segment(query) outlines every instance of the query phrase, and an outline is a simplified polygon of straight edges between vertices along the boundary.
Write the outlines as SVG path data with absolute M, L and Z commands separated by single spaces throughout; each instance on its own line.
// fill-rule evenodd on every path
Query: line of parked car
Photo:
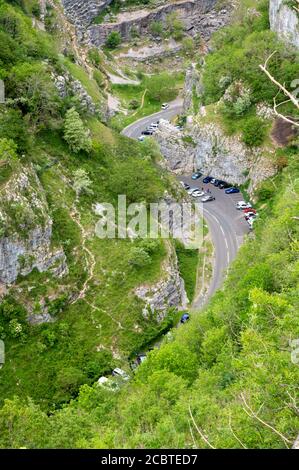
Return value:
M 188 184 L 181 180 L 182 187 L 187 191 L 189 195 L 195 198 L 202 198 L 201 202 L 205 203 L 207 202 L 214 201 L 215 197 L 211 194 L 209 190 L 207 191 L 201 190 L 197 187 L 192 187 Z M 222 180 L 217 179 L 210 176 L 203 177 L 203 184 L 212 184 L 220 189 L 225 189 L 225 193 L 228 194 L 238 193 L 241 191 L 237 188 L 232 186 L 228 183 Z M 192 180 L 197 180 L 204 175 L 199 171 L 192 174 Z
M 233 186 L 227 182 L 219 179 L 217 179 L 211 176 L 207 176 L 203 178 L 203 183 L 208 184 L 208 183 L 212 184 L 220 189 L 225 189 L 225 193 L 228 194 L 239 193 L 240 191 L 239 189 Z M 203 176 L 203 174 L 199 171 L 196 172 L 192 174 L 192 180 L 196 180 Z
M 238 201 L 236 204 L 236 209 L 238 210 L 242 210 L 242 211 L 247 222 L 250 228 L 252 229 L 255 221 L 257 219 L 259 215 L 255 209 L 254 209 L 250 203 L 243 201 Z

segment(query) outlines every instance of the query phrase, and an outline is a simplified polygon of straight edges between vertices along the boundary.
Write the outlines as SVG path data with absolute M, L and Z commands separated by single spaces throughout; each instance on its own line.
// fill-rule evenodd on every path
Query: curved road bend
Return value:
M 181 99 L 177 99 L 170 103 L 168 109 L 153 114 L 140 119 L 131 124 L 122 130 L 122 132 L 125 136 L 137 139 L 141 134 L 151 123 L 159 120 L 160 119 L 164 119 L 169 120 L 173 118 L 179 114 L 182 110 L 183 100 Z
M 238 194 L 226 195 L 224 191 L 217 188 L 210 184 L 204 184 L 201 179 L 195 181 L 191 179 L 191 175 L 187 176 L 178 176 L 178 179 L 187 183 L 193 187 L 204 188 L 205 190 L 210 189 L 211 193 L 216 197 L 215 201 L 204 204 L 204 217 L 208 224 L 214 247 L 214 258 L 213 275 L 207 292 L 200 294 L 193 302 L 192 309 L 197 310 L 204 306 L 216 290 L 221 288 L 227 270 L 236 255 L 245 235 L 249 232 L 248 226 L 241 212 L 235 209 L 236 202 L 243 199 L 242 194 Z M 170 120 L 182 111 L 182 100 L 178 99 L 171 103 L 168 109 L 143 118 L 135 122 L 123 129 L 122 133 L 128 137 L 137 139 L 146 128 L 153 122 L 162 118 Z

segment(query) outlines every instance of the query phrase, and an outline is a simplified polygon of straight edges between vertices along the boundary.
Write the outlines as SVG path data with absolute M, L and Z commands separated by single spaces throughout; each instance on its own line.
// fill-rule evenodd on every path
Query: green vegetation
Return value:
M 0 181 L 1 201 L 0 236 L 17 234 L 25 240 L 32 228 L 45 226 L 46 215 L 53 220 L 51 246 L 53 253 L 63 248 L 67 263 L 67 271 L 63 277 L 56 277 L 50 272 L 40 273 L 36 268 L 27 276 L 19 276 L 14 287 L 0 301 L 0 338 L 5 340 L 6 362 L 0 373 L 1 401 L 16 394 L 30 397 L 47 412 L 57 409 L 77 396 L 81 385 L 86 384 L 92 385 L 102 374 L 110 374 L 114 366 L 128 367 L 127 359 L 173 325 L 174 313 L 170 312 L 161 324 L 154 313 L 146 318 L 141 314 L 145 304 L 134 295 L 135 289 L 144 284 L 155 284 L 162 276 L 161 266 L 166 256 L 166 250 L 162 241 L 143 244 L 139 241 L 99 239 L 93 234 L 98 217 L 93 210 L 94 203 L 104 201 L 116 205 L 119 194 L 126 194 L 128 202 L 155 202 L 162 197 L 166 189 L 171 192 L 168 177 L 154 164 L 158 153 L 152 145 L 141 146 L 113 132 L 83 110 L 73 98 L 59 96 L 53 78 L 67 70 L 72 77 L 79 80 L 96 104 L 101 104 L 102 95 L 97 83 L 101 78 L 98 74 L 93 81 L 83 68 L 57 53 L 57 44 L 49 34 L 33 30 L 31 22 L 18 7 L 0 0 L 0 33 L 3 45 L 0 55 L 0 75 L 5 81 L 7 102 L 0 107 Z M 9 192 L 18 176 L 25 174 L 31 185 L 25 186 L 12 198 Z M 29 255 L 20 255 L 17 261 L 22 269 L 32 266 L 34 259 Z M 90 60 L 97 66 L 101 66 L 101 56 L 93 50 Z M 40 315 L 49 314 L 53 322 L 38 324 Z
M 137 287 L 155 285 L 163 275 L 162 269 L 169 250 L 162 240 L 100 239 L 93 233 L 98 217 L 95 205 L 104 201 L 115 205 L 119 194 L 126 194 L 128 202 L 155 202 L 165 195 L 176 196 L 168 177 L 157 165 L 159 154 L 150 139 L 141 144 L 125 138 L 75 107 L 72 99 L 60 97 L 51 78 L 64 66 L 101 99 L 97 78 L 90 80 L 83 68 L 57 55 L 57 45 L 48 34 L 33 29 L 31 21 L 24 13 L 39 15 L 36 1 L 6 3 L 0 0 L 0 77 L 5 80 L 8 101 L 0 109 L 0 181 L 1 203 L 0 235 L 21 233 L 24 238 L 35 225 L 43 227 L 46 214 L 53 220 L 51 250 L 64 250 L 68 271 L 61 277 L 35 269 L 26 276 L 19 276 L 15 284 L 2 296 L 0 306 L 0 338 L 5 340 L 6 361 L 0 372 L 0 448 L 7 448 L 278 448 L 291 447 L 298 434 L 298 393 L 299 367 L 294 358 L 294 346 L 299 337 L 298 307 L 299 247 L 299 167 L 297 142 L 276 151 L 278 174 L 263 182 L 255 192 L 256 206 L 260 214 L 253 233 L 246 241 L 232 265 L 224 286 L 201 312 L 193 314 L 188 324 L 170 331 L 135 372 L 129 371 L 129 362 L 177 323 L 177 312 L 170 309 L 161 323 L 150 309 L 144 314 L 144 304 L 135 294 Z M 255 112 L 259 102 L 271 103 L 277 91 L 257 67 L 275 48 L 278 52 L 270 67 L 274 75 L 288 86 L 299 71 L 294 52 L 285 49 L 269 31 L 265 1 L 244 0 L 245 9 L 236 23 L 215 35 L 213 51 L 205 58 L 203 102 L 207 105 L 206 123 L 212 119 L 216 103 L 220 100 L 220 119 L 230 132 L 242 132 L 245 143 L 250 146 L 260 145 L 267 137 L 268 126 Z M 144 100 L 143 107 L 122 120 L 112 122 L 121 127 L 175 97 L 181 82 L 179 75 L 142 76 L 140 86 L 115 86 L 114 90 L 125 103 Z M 194 296 L 198 259 L 205 253 L 187 250 L 176 244 L 180 270 L 190 299 Z M 131 373 L 131 380 L 113 392 L 100 387 L 96 380 L 118 366 Z M 18 194 L 7 194 L 7 185 L 16 181 L 22 171 L 28 178 L 30 186 L 24 184 Z M 30 255 L 20 255 L 17 261 L 23 269 L 34 262 Z M 31 323 L 45 313 L 51 316 L 52 322 L 40 324 Z M 204 249 L 209 256 L 211 249 L 209 240 Z M 92 61 L 99 65 L 98 56 L 93 52 Z M 259 14 L 246 11 L 255 5 Z
M 121 37 L 120 33 L 116 31 L 112 31 L 107 38 L 106 42 L 106 46 L 111 49 L 115 49 L 116 47 L 120 45 L 121 41 Z
M 134 111 L 125 116 L 120 114 L 111 119 L 111 125 L 116 129 L 120 130 L 136 120 L 145 116 L 159 111 L 162 103 L 165 102 L 171 101 L 176 98 L 183 83 L 184 77 L 182 73 L 174 73 L 172 74 L 165 72 L 150 76 L 142 75 L 140 82 L 140 85 L 113 85 L 112 87 L 113 91 L 120 99 L 124 107 Z
M 274 50 L 278 52 L 269 63 L 269 69 L 279 82 L 284 83 L 287 88 L 291 89 L 290 84 L 299 73 L 299 64 L 295 50 L 287 49 L 284 44 L 279 42 L 275 34 L 269 30 L 268 9 L 268 1 L 260 0 L 248 6 L 245 1 L 243 7 L 240 7 L 236 22 L 232 25 L 219 31 L 213 38 L 213 52 L 207 56 L 205 66 L 203 70 L 203 83 L 205 91 L 202 104 L 207 105 L 221 101 L 220 109 L 223 123 L 229 133 L 236 132 L 243 132 L 243 141 L 249 145 L 260 145 L 263 141 L 263 126 L 257 133 L 257 137 L 254 143 L 254 136 L 249 136 L 251 124 L 257 130 L 257 121 L 252 120 L 256 113 L 256 105 L 263 102 L 273 106 L 273 97 L 277 95 L 277 89 L 274 85 L 259 68 Z M 279 108 L 280 112 L 289 113 L 294 112 L 288 104 Z M 284 96 L 280 92 L 277 97 L 277 102 L 285 100 Z M 257 14 L 254 13 L 253 5 L 256 8 Z
M 117 393 L 107 392 L 99 387 L 84 385 L 77 399 L 67 407 L 47 417 L 38 406 L 21 399 L 7 400 L 0 413 L 2 431 L 0 441 L 2 446 L 20 447 L 25 442 L 28 447 L 93 447 L 97 448 L 126 447 L 191 447 L 193 442 L 189 427 L 190 410 L 199 429 L 204 429 L 210 444 L 217 448 L 239 448 L 241 443 L 248 448 L 279 448 L 291 445 L 298 432 L 298 419 L 291 405 L 295 398 L 299 375 L 298 365 L 292 362 L 290 341 L 299 337 L 299 327 L 296 312 L 298 308 L 298 224 L 296 220 L 299 206 L 299 169 L 296 157 L 290 148 L 288 155 L 289 166 L 275 180 L 281 189 L 267 202 L 267 210 L 256 226 L 256 238 L 249 241 L 242 248 L 226 282 L 223 292 L 219 292 L 201 315 L 194 315 L 189 324 L 173 333 L 161 348 L 150 353 L 147 360 L 139 369 L 134 380 Z M 77 371 L 70 370 L 64 388 L 71 391 L 72 384 L 81 382 Z M 193 429 L 196 444 L 199 448 L 208 446 Z M 258 409 L 260 421 L 254 416 Z
M 88 130 L 84 128 L 84 124 L 74 107 L 67 111 L 65 119 L 64 130 L 64 138 L 68 144 L 72 152 L 77 153 L 83 151 L 90 153 L 92 146 L 92 142 Z
M 177 255 L 180 274 L 185 284 L 185 288 L 189 302 L 192 302 L 195 294 L 198 264 L 199 262 L 199 254 L 198 250 L 185 249 L 181 243 L 177 242 L 176 245 L 176 251 Z

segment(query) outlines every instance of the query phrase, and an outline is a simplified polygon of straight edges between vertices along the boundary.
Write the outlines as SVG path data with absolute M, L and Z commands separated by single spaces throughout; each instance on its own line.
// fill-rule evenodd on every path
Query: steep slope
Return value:
M 214 37 L 213 49 L 197 67 L 198 73 L 188 92 L 193 121 L 209 126 L 217 124 L 226 140 L 237 139 L 249 148 L 258 147 L 262 157 L 268 159 L 267 146 L 271 146 L 276 173 L 254 188 L 250 180 L 260 217 L 230 270 L 223 290 L 219 291 L 204 310 L 193 315 L 189 324 L 170 332 L 158 349 L 151 351 L 129 383 L 111 391 L 96 384 L 99 375 L 110 373 L 114 366 L 128 367 L 128 359 L 175 322 L 176 316 L 163 305 L 162 324 L 159 312 L 151 312 L 136 293 L 165 284 L 171 300 L 175 292 L 162 271 L 173 255 L 159 239 L 154 244 L 139 240 L 100 239 L 93 233 L 102 201 L 115 203 L 124 189 L 129 202 L 153 202 L 165 197 L 165 189 L 172 198 L 178 191 L 171 178 L 156 165 L 160 158 L 156 146 L 146 142 L 141 145 L 125 138 L 103 125 L 96 114 L 87 112 L 76 94 L 58 93 L 55 82 L 65 68 L 49 35 L 32 30 L 31 22 L 20 9 L 0 1 L 0 34 L 7 47 L 0 49 L 0 72 L 6 84 L 7 101 L 0 114 L 0 188 L 11 203 L 13 187 L 24 207 L 17 211 L 8 204 L 0 206 L 4 222 L 0 229 L 1 242 L 22 229 L 30 245 L 31 228 L 53 225 L 42 251 L 43 262 L 59 249 L 58 272 L 45 271 L 46 264 L 36 262 L 27 250 L 21 253 L 12 285 L 1 286 L 0 333 L 6 344 L 6 362 L 0 371 L 1 407 L 0 412 L 0 447 L 22 448 L 291 448 L 298 435 L 298 369 L 299 191 L 298 143 L 293 132 L 286 147 L 277 147 L 270 139 L 273 117 L 263 119 L 258 113 L 261 103 L 268 110 L 277 92 L 258 67 L 276 48 L 278 52 L 270 71 L 288 87 L 298 72 L 297 55 L 283 45 L 269 29 L 267 1 L 243 0 L 234 24 Z M 195 130 L 182 141 L 192 148 L 196 137 L 200 145 L 203 137 Z M 228 152 L 219 153 L 216 138 L 210 156 L 225 159 Z M 17 175 L 23 174 L 33 182 L 20 188 Z M 280 108 L 288 115 L 296 115 L 293 107 L 288 104 Z M 181 284 L 175 272 L 175 289 Z M 77 62 L 75 69 L 82 76 L 82 70 Z M 31 213 L 33 199 L 38 210 Z

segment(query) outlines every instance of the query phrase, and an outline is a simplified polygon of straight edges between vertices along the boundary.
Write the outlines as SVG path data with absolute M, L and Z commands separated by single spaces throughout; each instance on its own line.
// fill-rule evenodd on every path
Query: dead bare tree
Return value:
M 283 101 L 284 102 L 277 103 L 277 96 L 273 98 L 274 106 L 274 113 L 285 121 L 288 122 L 297 127 L 299 127 L 299 122 L 293 119 L 288 117 L 283 114 L 278 112 L 277 109 L 278 107 L 290 102 L 294 105 L 297 110 L 299 110 L 299 102 L 297 98 L 282 84 L 276 80 L 274 76 L 270 73 L 268 68 L 268 64 L 271 59 L 278 51 L 274 51 L 266 60 L 264 64 L 259 65 L 260 69 L 264 72 L 271 82 L 275 84 L 278 88 L 288 99 Z

